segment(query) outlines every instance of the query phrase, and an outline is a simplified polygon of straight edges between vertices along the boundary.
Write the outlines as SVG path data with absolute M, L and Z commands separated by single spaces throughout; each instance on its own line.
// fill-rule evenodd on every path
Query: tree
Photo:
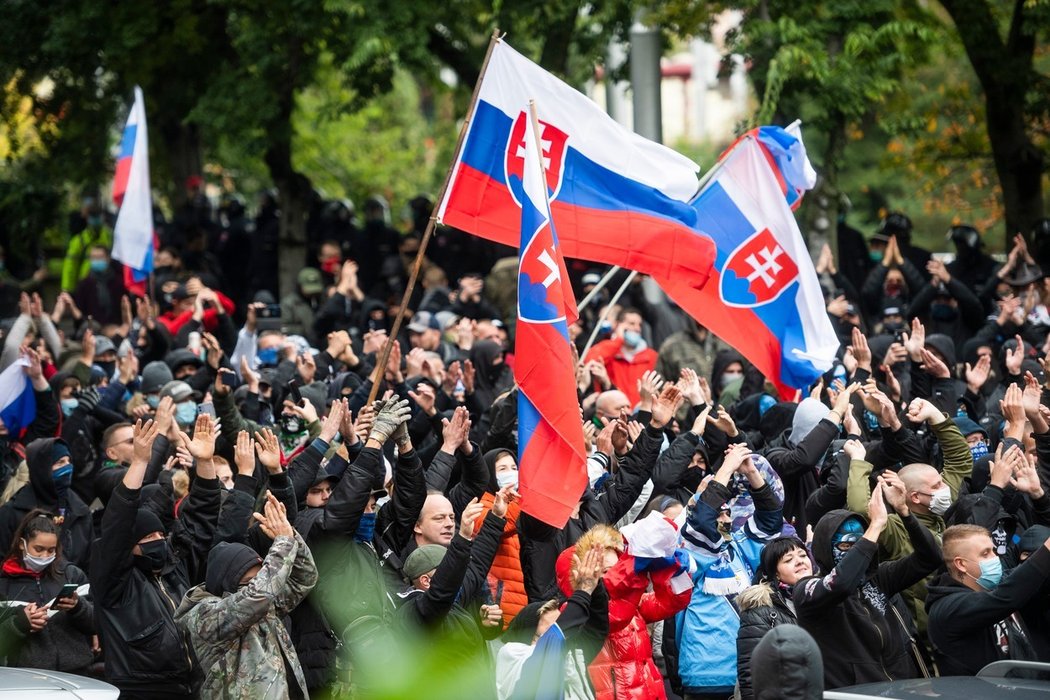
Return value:
M 983 0 L 941 0 L 941 4 L 949 14 L 984 93 L 986 127 L 995 168 L 1002 191 L 1007 240 L 1018 231 L 1028 235 L 1035 221 L 1043 216 L 1042 178 L 1046 171 L 1050 115 L 1050 75 L 1037 70 L 1035 64 L 1037 45 L 1050 34 L 1050 3 L 1040 0 L 1015 0 L 1011 3 Z

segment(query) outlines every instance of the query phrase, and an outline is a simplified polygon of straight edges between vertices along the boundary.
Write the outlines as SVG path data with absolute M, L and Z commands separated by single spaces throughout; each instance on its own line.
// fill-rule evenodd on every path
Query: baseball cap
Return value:
M 308 267 L 303 269 L 298 273 L 297 280 L 298 284 L 302 292 L 308 295 L 319 294 L 324 291 L 324 285 L 321 272 L 314 268 Z
M 402 572 L 407 581 L 412 581 L 424 574 L 437 568 L 443 559 L 447 550 L 445 546 L 434 544 L 428 544 L 417 548 L 407 557 Z
M 441 325 L 435 315 L 429 312 L 421 311 L 414 315 L 406 328 L 411 332 L 418 333 L 422 333 L 429 329 L 441 330 Z
M 595 285 L 599 283 L 602 277 L 597 273 L 591 272 L 584 275 L 581 281 L 583 286 Z

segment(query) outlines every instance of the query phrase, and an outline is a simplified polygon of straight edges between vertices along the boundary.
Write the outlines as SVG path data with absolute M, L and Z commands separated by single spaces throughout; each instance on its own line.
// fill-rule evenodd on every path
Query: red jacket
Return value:
M 645 372 L 655 369 L 658 356 L 657 352 L 648 347 L 636 353 L 630 360 L 622 352 L 623 338 L 611 338 L 595 344 L 587 354 L 583 361 L 599 360 L 603 362 L 612 384 L 626 395 L 634 406 L 641 400 L 636 385 Z
M 194 313 L 192 309 L 176 315 L 172 310 L 158 316 L 157 321 L 163 325 L 173 337 L 177 335 L 182 326 L 191 320 Z M 206 331 L 213 332 L 218 326 L 217 318 L 218 314 L 215 309 L 209 308 L 204 311 L 202 322 Z M 236 308 L 234 302 L 220 292 L 216 291 L 216 296 L 227 314 L 232 314 Z
M 670 589 L 670 580 L 675 572 L 674 567 L 647 573 L 635 573 L 635 558 L 625 552 L 603 578 L 609 597 L 609 614 L 610 632 L 601 651 L 588 667 L 597 700 L 649 700 L 666 698 L 663 679 L 653 660 L 651 642 L 646 625 L 672 616 L 687 607 L 691 598 L 692 588 L 676 596 Z M 565 549 L 559 557 L 556 568 L 559 586 L 567 596 L 572 593 L 569 577 L 572 556 L 576 546 Z M 653 590 L 646 592 L 651 580 Z

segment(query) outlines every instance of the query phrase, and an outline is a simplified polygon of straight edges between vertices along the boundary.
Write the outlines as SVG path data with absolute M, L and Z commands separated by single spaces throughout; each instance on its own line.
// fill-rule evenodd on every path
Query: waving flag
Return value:
M 114 243 L 112 257 L 125 265 L 125 286 L 134 293 L 144 296 L 146 283 L 153 268 L 153 253 L 154 243 L 152 206 L 149 171 L 147 127 L 142 90 L 136 86 L 134 103 L 123 131 L 113 184 L 113 199 L 119 210 L 114 230 Z
M 559 232 L 563 255 L 616 265 L 646 273 L 677 277 L 697 289 L 706 282 L 714 257 L 714 247 L 708 238 L 696 235 L 696 212 L 688 203 L 698 190 L 697 165 L 674 151 L 623 128 L 592 101 L 525 58 L 501 40 L 495 43 L 482 79 L 470 124 L 437 213 L 438 222 L 511 246 L 518 245 L 521 196 L 511 184 L 524 173 L 524 138 L 529 120 L 524 106 L 531 98 L 536 100 L 552 219 Z
M 31 383 L 24 371 L 24 367 L 29 366 L 29 361 L 23 357 L 18 359 L 0 373 L 0 418 L 13 439 L 17 439 L 21 432 L 25 428 L 36 418 L 36 400 Z
M 745 355 L 787 397 L 811 383 L 831 366 L 840 343 L 828 318 L 813 263 L 788 203 L 797 200 L 809 177 L 808 160 L 783 169 L 770 167 L 770 161 L 788 157 L 805 158 L 800 139 L 795 146 L 786 130 L 772 130 L 783 147 L 782 153 L 772 153 L 755 135 L 742 139 L 725 155 L 717 173 L 693 202 L 699 230 L 711 237 L 717 248 L 715 271 L 705 288 L 698 290 L 675 277 L 655 276 L 656 281 L 677 303 L 711 331 Z
M 587 485 L 583 431 L 579 414 L 574 367 L 567 327 L 567 314 L 575 316 L 575 306 L 552 221 L 548 199 L 549 190 L 540 161 L 540 149 L 531 120 L 526 119 L 523 137 L 523 167 L 520 175 L 511 175 L 514 190 L 520 198 L 520 254 L 518 288 L 518 317 L 516 334 L 514 375 L 519 387 L 518 401 L 519 483 L 522 511 L 555 527 L 563 527 Z

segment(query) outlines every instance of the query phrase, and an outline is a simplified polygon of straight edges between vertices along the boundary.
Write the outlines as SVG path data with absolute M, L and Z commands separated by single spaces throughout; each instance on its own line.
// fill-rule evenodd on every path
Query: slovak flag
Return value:
M 715 256 L 712 242 L 695 231 L 696 212 L 688 203 L 698 190 L 697 164 L 663 145 L 648 140 L 618 124 L 594 102 L 521 55 L 500 39 L 496 41 L 482 79 L 464 140 L 437 212 L 437 222 L 510 246 L 518 244 L 521 202 L 511 186 L 512 179 L 522 177 L 524 164 L 524 138 L 529 120 L 524 106 L 533 98 L 537 107 L 552 219 L 560 235 L 561 250 L 565 256 L 616 265 L 644 273 L 672 276 L 698 288 L 706 282 Z
M 36 418 L 36 399 L 29 377 L 24 373 L 24 368 L 30 364 L 28 358 L 20 357 L 2 372 L 0 372 L 0 417 L 9 434 L 13 439 L 17 439 L 22 431 Z
M 583 432 L 578 406 L 574 367 L 567 327 L 567 316 L 575 318 L 576 308 L 552 220 L 540 151 L 532 121 L 527 118 L 523 135 L 523 167 L 520 175 L 511 174 L 509 183 L 520 203 L 520 252 L 518 287 L 518 319 L 516 329 L 514 376 L 519 388 L 518 400 L 519 484 L 522 511 L 557 528 L 563 528 L 588 484 Z
M 707 285 L 699 290 L 673 277 L 653 276 L 660 286 L 683 308 L 716 335 L 745 355 L 765 376 L 776 384 L 783 398 L 793 397 L 796 389 L 806 387 L 831 367 L 840 344 L 827 314 L 812 260 L 789 204 L 813 185 L 808 160 L 773 169 L 770 162 L 788 157 L 805 159 L 800 141 L 784 130 L 769 126 L 785 150 L 773 154 L 754 134 L 737 142 L 723 158 L 718 171 L 693 202 L 699 231 L 712 238 L 718 250 L 713 274 Z
M 149 274 L 153 271 L 154 238 L 152 205 L 149 170 L 147 125 L 142 90 L 135 86 L 135 99 L 122 135 L 113 184 L 113 199 L 119 210 L 114 230 L 114 242 L 112 257 L 125 265 L 125 286 L 134 293 L 144 297 Z

